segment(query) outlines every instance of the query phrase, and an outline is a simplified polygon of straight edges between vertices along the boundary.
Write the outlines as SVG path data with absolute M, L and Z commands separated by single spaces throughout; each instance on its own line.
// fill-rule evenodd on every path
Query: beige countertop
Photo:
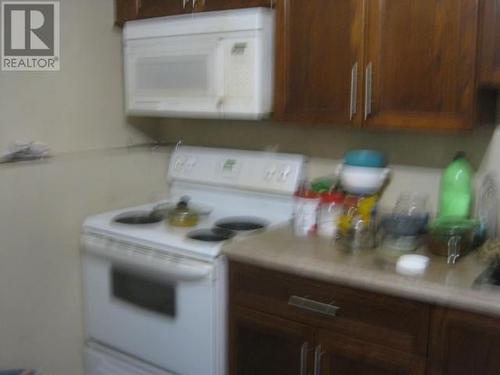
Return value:
M 403 276 L 395 272 L 395 263 L 385 259 L 375 250 L 369 250 L 356 253 L 349 253 L 334 245 L 330 241 L 317 238 L 298 238 L 293 235 L 291 227 L 287 227 L 273 229 L 258 235 L 231 242 L 223 247 L 223 253 L 232 260 L 307 277 L 422 301 L 430 303 L 500 316 L 500 288 L 490 287 L 473 288 L 472 286 L 476 278 L 487 268 L 487 264 L 480 262 L 476 253 L 470 254 L 462 259 L 455 265 L 446 265 L 446 259 L 427 254 L 423 248 L 419 252 L 431 257 L 431 262 L 425 273 L 419 276 Z

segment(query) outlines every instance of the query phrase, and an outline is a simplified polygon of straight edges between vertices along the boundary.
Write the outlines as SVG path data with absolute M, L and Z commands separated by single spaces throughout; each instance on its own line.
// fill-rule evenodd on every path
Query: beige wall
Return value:
M 210 146 L 229 147 L 248 149 L 274 149 L 284 152 L 293 152 L 302 153 L 314 158 L 340 159 L 346 151 L 355 148 L 373 148 L 386 152 L 392 164 L 429 168 L 441 168 L 447 165 L 457 150 L 465 150 L 474 166 L 479 166 L 492 136 L 493 126 L 477 127 L 474 131 L 456 134 L 430 134 L 419 132 L 378 131 L 363 129 L 354 129 L 340 126 L 279 123 L 268 121 L 196 120 L 164 119 L 160 128 L 159 139 L 169 142 L 181 140 L 189 144 L 201 144 Z
M 5 368 L 33 367 L 47 375 L 82 375 L 81 357 L 83 337 L 79 235 L 81 223 L 88 214 L 157 199 L 163 189 L 166 155 L 162 153 L 153 154 L 148 150 L 103 150 L 148 140 L 141 134 L 148 124 L 133 127 L 123 116 L 122 94 L 121 32 L 113 29 L 113 0 L 61 0 L 61 71 L 49 73 L 0 72 L 0 153 L 14 140 L 47 142 L 57 157 L 45 163 L 0 166 L 0 354 L 0 370 Z M 97 150 L 93 154 L 82 150 Z
M 61 0 L 61 72 L 0 72 L 0 111 L 1 115 L 0 138 L 0 150 L 4 150 L 9 143 L 16 140 L 27 141 L 35 139 L 45 142 L 56 152 L 106 148 L 144 140 L 140 132 L 124 120 L 123 111 L 121 31 L 113 27 L 113 0 Z
M 46 163 L 0 167 L 0 288 L 0 338 L 2 342 L 0 353 L 0 369 L 21 367 L 36 368 L 45 375 L 81 375 L 83 333 L 79 236 L 81 224 L 86 215 L 114 208 L 123 207 L 155 200 L 163 193 L 166 154 L 137 151 L 115 151 L 90 154 L 75 154 L 50 161 Z

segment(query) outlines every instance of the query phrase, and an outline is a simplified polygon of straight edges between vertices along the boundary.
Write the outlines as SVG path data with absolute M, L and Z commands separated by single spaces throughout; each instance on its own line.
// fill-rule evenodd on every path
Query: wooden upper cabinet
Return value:
M 480 83 L 487 86 L 500 87 L 500 0 L 483 0 L 481 11 L 481 23 L 482 27 L 481 34 L 481 46 L 480 69 Z
M 115 0 L 116 24 L 121 26 L 127 21 L 138 19 L 177 15 L 186 13 L 208 11 L 235 9 L 253 7 L 271 7 L 274 0 Z
M 230 375 L 301 375 L 309 373 L 309 366 L 313 361 L 312 355 L 314 338 L 313 329 L 304 325 L 241 308 L 235 307 L 231 312 L 231 334 L 229 346 L 230 356 Z
M 140 0 L 138 8 L 138 18 L 148 18 L 162 16 L 175 15 L 185 13 L 191 11 L 191 0 Z
M 214 11 L 221 10 L 236 9 L 254 7 L 273 7 L 273 0 L 197 0 L 197 3 L 195 4 L 195 8 L 200 11 Z
M 500 321 L 497 319 L 455 310 L 450 310 L 442 308 L 437 308 L 432 316 L 430 358 L 430 368 L 429 375 L 469 375 L 473 374 L 488 375 L 500 375 Z
M 438 129 L 458 129 L 469 128 L 473 123 L 475 116 L 475 88 L 478 24 L 478 0 L 369 0 L 367 4 L 367 31 L 365 69 L 365 122 L 367 126 L 403 128 Z
M 127 21 L 138 19 L 174 15 L 183 14 L 181 13 L 191 12 L 192 9 L 191 0 L 115 0 L 115 23 L 118 25 L 122 25 Z
M 277 0 L 276 5 L 277 17 L 275 108 L 275 119 L 314 122 L 333 122 L 341 124 L 361 123 L 362 74 L 363 31 L 363 8 L 364 0 Z

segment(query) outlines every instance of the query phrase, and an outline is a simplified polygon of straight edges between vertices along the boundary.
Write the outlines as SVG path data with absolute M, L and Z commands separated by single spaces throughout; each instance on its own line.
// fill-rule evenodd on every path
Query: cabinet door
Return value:
M 182 13 L 191 12 L 192 10 L 191 0 L 140 0 L 138 8 L 138 18 L 147 18 L 164 16 L 182 14 Z
M 312 363 L 313 334 L 312 329 L 300 324 L 241 308 L 234 307 L 231 313 L 230 334 L 230 374 L 235 375 L 305 375 Z
M 362 57 L 363 35 L 364 28 L 363 15 L 364 0 L 280 0 L 276 2 L 277 13 L 275 113 L 276 120 L 283 120 L 338 123 L 337 124 L 361 123 Z
M 476 54 L 477 50 L 478 0 L 372 0 L 367 2 L 368 8 L 365 77 L 365 124 L 369 126 L 404 128 L 457 129 L 470 127 L 474 119 Z
M 315 367 L 314 373 L 324 375 L 357 375 L 361 374 L 380 375 L 425 375 L 425 370 L 426 360 L 415 356 L 383 347 L 363 342 L 349 337 L 345 337 L 322 330 L 317 335 L 317 344 L 314 355 Z
M 480 73 L 480 80 L 482 84 L 490 86 L 500 86 L 500 0 L 483 0 L 481 12 L 482 16 L 481 52 Z
M 200 11 L 212 11 L 234 9 L 256 7 L 271 7 L 273 0 L 195 0 L 195 10 Z
M 115 24 L 121 26 L 127 21 L 136 19 L 138 12 L 138 7 L 139 3 L 138 0 L 115 0 Z
M 115 23 L 118 25 L 122 25 L 127 21 L 144 18 L 149 18 L 180 14 L 190 12 L 192 11 L 192 0 L 115 0 Z
M 430 358 L 431 368 L 430 375 L 468 375 L 472 374 L 489 375 L 500 375 L 500 358 L 499 354 L 500 342 L 500 320 L 492 318 L 459 311 L 437 308 L 432 315 Z

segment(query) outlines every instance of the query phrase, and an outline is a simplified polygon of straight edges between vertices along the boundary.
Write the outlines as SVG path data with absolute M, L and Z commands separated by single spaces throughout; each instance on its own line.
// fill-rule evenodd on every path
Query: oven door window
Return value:
M 120 268 L 112 268 L 111 272 L 112 290 L 113 297 L 146 310 L 172 318 L 176 316 L 176 292 L 175 285 L 164 280 L 160 280 L 149 276 L 132 272 L 132 271 Z

